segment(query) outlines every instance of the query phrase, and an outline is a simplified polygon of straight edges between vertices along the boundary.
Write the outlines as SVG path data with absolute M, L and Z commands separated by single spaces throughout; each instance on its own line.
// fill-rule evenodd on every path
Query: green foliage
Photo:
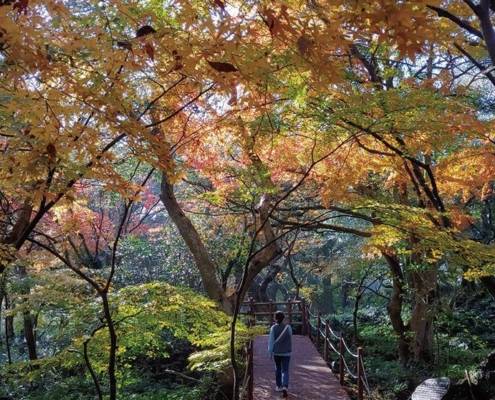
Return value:
M 143 391 L 143 381 L 147 390 L 155 379 L 152 365 L 159 371 L 169 368 L 187 374 L 188 355 L 191 369 L 198 371 L 208 371 L 221 372 L 228 364 L 230 317 L 217 309 L 215 303 L 189 289 L 171 286 L 167 283 L 153 283 L 127 287 L 111 294 L 110 301 L 118 338 L 117 375 L 122 393 L 129 393 L 130 398 L 144 399 L 144 393 L 132 398 L 131 393 Z M 65 330 L 77 336 L 65 348 L 58 350 L 56 354 L 31 363 L 18 362 L 4 368 L 0 371 L 0 378 L 4 383 L 1 394 L 13 393 L 31 399 L 47 399 L 43 393 L 51 393 L 52 398 L 82 399 L 86 397 L 55 397 L 64 392 L 83 393 L 87 395 L 94 390 L 82 356 L 83 342 L 89 340 L 89 355 L 93 368 L 99 376 L 101 381 L 105 382 L 108 353 L 108 333 L 106 328 L 101 328 L 92 335 L 92 331 L 101 325 L 97 303 L 89 301 L 78 308 L 69 307 L 64 309 L 69 326 Z M 192 399 L 202 398 L 200 390 L 187 391 L 189 397 L 180 397 L 184 392 L 164 386 L 164 390 L 149 394 L 149 398 Z M 237 347 L 240 351 L 247 340 L 256 332 L 247 329 L 243 324 L 239 324 Z M 57 301 L 59 308 L 63 304 Z

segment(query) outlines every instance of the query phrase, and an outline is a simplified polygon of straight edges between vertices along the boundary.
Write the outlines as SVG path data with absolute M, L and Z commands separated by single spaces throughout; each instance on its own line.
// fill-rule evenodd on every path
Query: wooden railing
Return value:
M 254 355 L 253 346 L 253 342 L 251 339 L 246 346 L 247 367 L 246 373 L 245 386 L 247 390 L 247 400 L 253 400 L 253 385 L 254 381 L 253 376 L 253 359 Z
M 328 320 L 322 321 L 320 312 L 313 315 L 308 304 L 303 299 L 284 302 L 257 302 L 253 300 L 243 303 L 240 312 L 247 320 L 248 325 L 263 325 L 270 326 L 274 323 L 273 319 L 275 311 L 279 310 L 284 312 L 289 323 L 293 327 L 295 332 L 304 335 L 308 335 L 327 364 L 331 366 L 331 351 L 338 356 L 338 372 L 340 384 L 344 386 L 346 374 L 356 381 L 358 400 L 363 400 L 365 391 L 370 396 L 370 391 L 363 360 L 363 349 L 358 346 L 356 352 L 352 352 L 341 332 L 337 334 L 332 328 Z M 247 360 L 246 382 L 248 400 L 253 400 L 253 345 L 251 341 L 246 348 Z M 346 359 L 346 353 L 354 360 L 355 372 L 352 371 Z
M 316 314 L 311 313 L 308 306 L 307 311 L 308 334 L 318 350 L 322 355 L 327 364 L 331 364 L 330 352 L 334 352 L 338 357 L 338 370 L 339 380 L 341 385 L 345 385 L 345 378 L 346 374 L 356 381 L 357 385 L 357 396 L 359 400 L 363 400 L 365 390 L 368 396 L 371 394 L 364 365 L 363 354 L 363 349 L 359 346 L 354 354 L 351 350 L 341 332 L 337 334 L 332 328 L 328 320 L 322 321 L 320 312 Z M 355 372 L 352 371 L 346 359 L 346 353 L 352 358 L 355 364 Z M 313 319 L 314 323 L 311 321 Z
M 278 310 L 283 311 L 289 324 L 294 328 L 296 332 L 305 335 L 307 334 L 307 319 L 306 304 L 304 300 L 291 300 L 284 302 L 256 302 L 253 300 L 242 303 L 240 314 L 245 316 L 249 325 L 254 326 L 265 325 L 269 327 L 274 323 L 274 313 Z

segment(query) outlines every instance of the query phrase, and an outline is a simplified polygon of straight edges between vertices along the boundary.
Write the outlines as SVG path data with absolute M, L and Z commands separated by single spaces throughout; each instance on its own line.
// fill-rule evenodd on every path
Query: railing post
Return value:
M 256 324 L 256 318 L 255 305 L 254 298 L 251 297 L 250 302 L 250 311 L 252 315 L 252 326 L 255 326 Z
M 320 344 L 321 334 L 320 332 L 321 318 L 321 314 L 322 313 L 318 312 L 317 319 L 317 349 L 319 352 Z
M 344 385 L 344 344 L 343 340 L 342 333 L 340 334 L 339 347 L 339 353 L 340 351 L 339 360 L 339 371 L 340 385 Z
M 250 359 L 248 366 L 249 379 L 248 384 L 248 400 L 253 400 L 253 388 L 254 384 L 253 367 L 254 362 L 253 357 L 254 357 L 253 346 L 253 342 L 252 339 L 249 343 L 249 361 Z
M 301 309 L 302 327 L 302 335 L 306 335 L 308 334 L 307 317 L 308 319 L 306 303 L 304 299 L 303 298 L 300 304 Z
M 360 346 L 357 350 L 357 356 L 358 354 L 357 361 L 357 370 L 358 390 L 358 400 L 363 400 L 363 374 L 362 353 L 362 349 Z
M 270 314 L 269 317 L 269 326 L 273 325 L 274 319 L 274 305 L 272 301 L 270 301 L 269 306 L 269 310 Z
M 289 299 L 287 304 L 288 318 L 289 324 L 292 324 L 292 304 L 290 299 Z
M 327 361 L 328 363 L 329 346 L 328 342 L 330 334 L 329 333 L 330 331 L 329 326 L 329 322 L 328 318 L 325 322 L 325 332 L 324 347 L 323 352 L 324 350 L 323 357 L 326 363 Z

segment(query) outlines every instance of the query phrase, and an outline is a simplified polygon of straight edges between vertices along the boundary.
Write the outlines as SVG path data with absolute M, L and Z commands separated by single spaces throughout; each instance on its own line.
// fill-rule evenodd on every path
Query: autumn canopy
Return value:
M 40 367 L 30 379 L 46 382 L 43 360 L 54 365 L 70 353 L 69 370 L 80 365 L 95 396 L 114 399 L 131 388 L 131 366 L 160 348 L 160 329 L 169 329 L 169 307 L 174 307 L 174 296 L 197 296 L 167 285 L 187 286 L 210 299 L 195 300 L 186 311 L 192 316 L 218 308 L 229 315 L 211 316 L 208 331 L 221 330 L 216 343 L 202 343 L 205 337 L 173 327 L 173 335 L 205 348 L 225 346 L 225 359 L 209 369 L 234 367 L 234 398 L 239 398 L 241 367 L 234 340 L 247 336 L 244 326 L 224 325 L 237 320 L 241 302 L 249 296 L 268 301 L 267 287 L 286 281 L 286 298 L 319 289 L 321 273 L 338 273 L 321 267 L 322 257 L 334 257 L 317 249 L 342 246 L 339 260 L 348 266 L 341 282 L 370 265 L 381 265 L 387 302 L 383 307 L 402 365 L 433 362 L 435 311 L 443 300 L 440 288 L 454 285 L 495 296 L 494 198 L 495 160 L 495 2 L 487 0 L 322 0 L 318 1 L 154 0 L 2 0 L 0 4 L 0 302 L 6 340 L 15 336 L 15 318 L 19 318 L 29 359 Z M 139 293 L 160 298 L 147 318 L 140 314 Z M 144 342 L 127 342 L 132 329 L 147 329 L 152 350 Z M 9 348 L 0 361 L 15 367 L 24 357 Z M 50 323 L 64 316 L 78 320 L 55 333 Z M 44 330 L 57 344 L 52 348 L 38 337 Z M 85 305 L 81 315 L 70 314 L 81 305 Z

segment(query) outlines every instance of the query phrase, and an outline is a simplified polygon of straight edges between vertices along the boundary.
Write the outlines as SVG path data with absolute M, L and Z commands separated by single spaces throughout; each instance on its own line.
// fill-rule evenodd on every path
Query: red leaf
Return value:
M 136 37 L 142 37 L 156 32 L 156 30 L 152 27 L 148 25 L 145 25 L 141 27 L 136 31 Z
M 232 72 L 237 72 L 238 70 L 235 66 L 229 63 L 219 62 L 208 61 L 209 65 L 214 69 L 219 72 L 223 72 L 227 73 Z
M 146 43 L 144 47 L 145 50 L 148 56 L 151 60 L 154 60 L 154 48 L 151 43 Z

